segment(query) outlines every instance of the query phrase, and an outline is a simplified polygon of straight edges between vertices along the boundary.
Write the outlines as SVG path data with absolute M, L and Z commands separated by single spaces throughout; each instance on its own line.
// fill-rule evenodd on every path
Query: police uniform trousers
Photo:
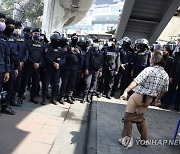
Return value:
M 25 66 L 22 76 L 21 83 L 19 90 L 19 97 L 23 97 L 26 87 L 31 77 L 32 77 L 32 85 L 30 93 L 30 97 L 33 98 L 35 98 L 37 96 L 39 84 L 40 76 L 40 67 L 37 69 L 35 69 L 32 65 L 29 65 Z
M 114 81 L 114 70 L 109 70 L 108 66 L 107 68 L 106 66 L 103 71 L 103 75 L 102 73 L 103 77 L 104 89 L 104 94 L 106 95 L 110 95 L 112 90 L 112 88 Z
M 72 97 L 76 81 L 77 73 L 77 71 L 75 70 L 65 70 L 65 69 L 60 72 L 62 72 L 61 75 L 62 82 L 60 90 L 60 98 L 65 97 L 66 94 L 66 92 L 68 97 Z
M 145 70 L 143 69 L 147 67 L 141 66 L 136 66 L 133 70 L 133 78 L 137 77 L 138 74 L 143 70 Z
M 3 83 L 4 77 L 4 73 L 0 72 L 0 93 L 2 90 Z
M 58 90 L 58 86 L 60 79 L 60 70 L 57 70 L 53 68 L 51 68 L 47 69 L 49 68 L 45 69 L 44 73 L 43 74 L 44 78 L 43 76 L 42 87 L 42 95 L 43 99 L 46 99 L 48 94 L 48 87 L 50 83 L 51 86 L 51 99 L 54 99 L 56 97 Z
M 121 85 L 120 84 L 121 95 L 123 93 L 126 88 L 131 82 L 132 81 L 131 72 L 132 71 L 131 66 L 127 66 L 126 65 L 125 70 L 122 70 Z
M 15 80 L 15 71 L 13 70 L 10 71 L 10 76 L 9 81 L 8 81 L 4 84 L 3 89 L 4 90 L 7 92 L 6 98 L 5 105 L 8 105 L 6 106 L 10 105 L 11 98 L 13 89 L 13 85 Z
M 114 95 L 116 91 L 117 89 L 118 91 L 119 86 L 121 81 L 122 71 L 123 70 L 119 69 L 118 74 L 114 76 L 114 81 L 112 89 L 112 95 Z
M 97 80 L 99 72 L 97 71 L 89 71 L 89 75 L 88 75 L 84 77 L 85 84 L 84 95 L 86 95 L 90 93 L 93 93 L 96 87 Z
M 173 107 L 178 108 L 179 108 L 180 104 L 180 99 L 179 101 L 180 95 L 180 76 L 175 76 L 173 79 L 173 81 L 171 85 L 170 83 L 169 89 L 165 94 L 163 98 L 163 102 L 165 106 L 166 105 L 169 107 L 172 101 L 172 97 L 174 93 L 175 92 L 177 87 L 178 87 L 177 92 L 175 106 Z
M 13 84 L 13 88 L 11 98 L 11 100 L 15 101 L 16 93 L 20 92 L 19 91 L 20 84 L 23 70 L 20 70 L 18 73 L 18 75 L 15 79 L 14 83 Z
M 73 95 L 74 96 L 78 95 L 80 92 L 81 94 L 81 92 L 80 88 L 85 85 L 81 85 L 84 83 L 80 82 L 82 73 L 82 71 L 78 71 L 77 74 L 75 85 Z

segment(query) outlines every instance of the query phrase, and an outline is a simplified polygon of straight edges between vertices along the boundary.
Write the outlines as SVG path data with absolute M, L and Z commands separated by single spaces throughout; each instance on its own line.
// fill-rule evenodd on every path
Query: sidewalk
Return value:
M 28 102 L 24 102 L 23 107 L 19 108 L 15 107 L 16 115 L 14 116 L 3 114 L 0 115 L 0 154 L 49 154 L 83 154 L 85 150 L 87 135 L 86 133 L 88 121 L 89 108 L 89 104 L 82 104 L 78 101 L 76 101 L 75 104 L 71 105 L 67 103 L 64 105 L 58 104 L 57 106 L 52 104 L 48 104 L 44 106 L 35 104 Z
M 127 150 L 123 149 L 121 145 L 117 142 L 120 137 L 123 126 L 123 124 L 121 121 L 125 112 L 126 102 L 114 98 L 110 100 L 103 98 L 96 98 L 92 105 L 91 111 L 90 126 L 89 136 L 87 150 L 87 154 L 180 154 L 180 137 L 177 137 L 179 145 L 171 145 L 165 144 L 161 146 L 160 141 L 158 145 L 152 145 L 145 147 L 138 145 L 135 140 L 139 135 L 138 131 L 135 125 L 133 125 L 133 130 L 134 144 L 132 148 Z M 172 140 L 176 126 L 178 118 L 180 115 L 179 113 L 173 111 L 165 110 L 155 107 L 150 107 L 145 115 L 147 125 L 148 129 L 148 136 L 150 140 Z

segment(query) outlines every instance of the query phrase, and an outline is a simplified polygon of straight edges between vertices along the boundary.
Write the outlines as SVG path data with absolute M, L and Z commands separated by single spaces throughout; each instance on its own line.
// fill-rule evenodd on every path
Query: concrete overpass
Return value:
M 120 21 L 118 25 L 117 30 L 115 36 L 119 41 L 122 37 L 127 36 L 133 40 L 135 40 L 138 38 L 145 38 L 149 40 L 150 44 L 151 44 L 157 40 L 157 39 L 168 23 L 173 16 L 180 5 L 180 0 L 126 0 L 125 3 L 122 13 Z
M 93 4 L 94 0 L 55 0 L 44 0 L 44 5 L 43 20 L 42 27 L 43 31 L 45 31 L 48 37 L 52 34 L 53 31 L 57 31 L 61 32 L 63 27 L 69 25 L 75 24 L 81 20 L 85 15 L 91 6 Z

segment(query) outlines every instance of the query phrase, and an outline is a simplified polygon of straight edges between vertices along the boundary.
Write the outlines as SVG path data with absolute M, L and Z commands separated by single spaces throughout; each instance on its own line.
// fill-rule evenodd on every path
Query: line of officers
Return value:
M 0 85 L 0 92 L 2 89 L 7 92 L 6 98 L 2 102 L 1 112 L 8 114 L 14 115 L 15 113 L 11 106 L 21 107 L 24 99 L 24 94 L 28 85 L 30 86 L 30 102 L 37 104 L 39 103 L 37 99 L 40 91 L 40 87 L 42 87 L 42 97 L 41 104 L 45 106 L 48 98 L 52 104 L 57 105 L 58 102 L 62 104 L 66 101 L 71 104 L 73 104 L 75 99 L 82 95 L 80 103 L 91 102 L 93 95 L 97 95 L 99 97 L 104 96 L 109 99 L 114 95 L 118 88 L 121 94 L 134 78 L 145 68 L 150 65 L 149 61 L 151 53 L 153 50 L 161 49 L 158 43 L 153 44 L 152 51 L 149 48 L 147 39 L 139 39 L 135 41 L 135 46 L 132 48 L 131 40 L 127 37 L 125 37 L 121 40 L 122 44 L 118 45 L 115 38 L 111 38 L 104 44 L 95 37 L 93 39 L 93 43 L 89 38 L 79 37 L 75 34 L 71 35 L 71 39 L 69 42 L 66 36 L 56 32 L 52 33 L 49 44 L 44 34 L 41 34 L 41 30 L 37 28 L 32 29 L 27 27 L 22 30 L 22 23 L 14 20 L 10 18 L 6 18 L 4 14 L 0 12 Z M 170 90 L 167 92 L 163 107 L 168 108 L 170 104 L 173 93 L 179 87 L 180 77 L 180 70 L 179 47 L 173 42 L 168 42 L 164 51 L 170 56 L 165 68 L 170 77 Z M 179 110 L 179 102 L 177 98 L 174 109 Z M 49 84 L 51 88 L 51 94 L 48 93 Z

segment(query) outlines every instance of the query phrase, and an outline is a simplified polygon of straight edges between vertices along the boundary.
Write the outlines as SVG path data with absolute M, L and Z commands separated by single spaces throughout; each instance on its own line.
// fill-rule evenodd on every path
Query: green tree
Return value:
M 29 11 L 25 11 L 25 13 L 24 17 L 28 19 L 33 25 L 33 26 L 38 27 L 40 26 L 38 21 L 40 21 L 36 19 L 44 14 L 43 13 L 44 3 L 43 4 L 42 0 L 36 0 L 36 3 L 31 6 L 27 9 Z
M 29 20 L 32 24 L 32 25 L 36 27 L 40 27 L 41 25 L 41 24 L 37 18 L 43 15 L 43 10 L 44 4 L 42 0 L 34 0 L 34 2 L 33 3 L 29 3 L 25 4 L 24 5 L 23 0 L 1 0 L 0 3 L 0 10 L 6 14 L 6 16 L 10 17 L 14 18 L 13 17 L 17 20 L 24 22 L 27 20 Z
M 2 12 L 6 14 L 6 16 L 11 17 L 13 17 L 14 3 L 14 1 L 12 0 L 1 0 L 0 5 L 0 9 Z

